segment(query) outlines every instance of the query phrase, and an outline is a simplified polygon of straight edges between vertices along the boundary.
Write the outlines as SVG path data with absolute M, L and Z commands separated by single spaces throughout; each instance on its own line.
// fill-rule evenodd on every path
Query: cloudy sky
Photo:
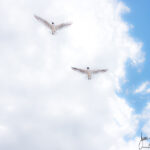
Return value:
M 148 0 L 139 1 L 133 0 L 100 0 L 25 0 L 2 0 L 0 3 L 0 14 L 1 18 L 0 29 L 0 127 L 0 149 L 5 150 L 71 150 L 97 150 L 101 149 L 110 150 L 114 150 L 118 149 L 123 150 L 137 150 L 141 131 L 146 135 L 150 135 L 150 105 L 149 101 L 150 95 L 149 62 L 150 54 L 149 49 L 150 47 L 148 39 L 150 30 L 148 31 L 150 24 L 149 20 Z M 34 18 L 34 14 L 42 17 L 51 22 L 53 21 L 57 24 L 64 22 L 72 22 L 73 24 L 67 28 L 59 31 L 53 36 L 50 30 Z M 71 66 L 81 68 L 85 68 L 88 66 L 93 69 L 108 69 L 107 73 L 94 75 L 90 82 L 85 75 L 72 70 Z

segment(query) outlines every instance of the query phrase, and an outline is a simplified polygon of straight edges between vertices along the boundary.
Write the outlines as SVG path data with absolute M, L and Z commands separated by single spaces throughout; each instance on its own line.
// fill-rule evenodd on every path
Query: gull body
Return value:
M 53 35 L 55 34 L 57 30 L 61 29 L 68 26 L 72 24 L 73 23 L 62 23 L 57 25 L 56 26 L 54 22 L 50 23 L 44 19 L 36 15 L 34 15 L 35 18 L 46 26 L 50 29 Z
M 71 68 L 75 71 L 77 71 L 81 73 L 87 74 L 88 80 L 90 80 L 92 76 L 92 74 L 101 73 L 103 73 L 107 71 L 107 69 L 103 69 L 91 70 L 88 66 L 86 69 L 82 69 L 73 67 Z
M 54 22 L 52 22 L 51 27 L 52 34 L 55 34 L 56 30 L 56 28 Z

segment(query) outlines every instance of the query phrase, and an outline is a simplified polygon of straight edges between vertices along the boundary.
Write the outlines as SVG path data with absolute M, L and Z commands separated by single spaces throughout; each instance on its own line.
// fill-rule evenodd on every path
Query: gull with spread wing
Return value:
M 107 69 L 103 69 L 91 70 L 90 69 L 88 66 L 87 69 L 81 69 L 73 67 L 72 68 L 72 69 L 81 73 L 87 74 L 88 78 L 88 80 L 90 80 L 93 73 L 94 74 L 99 73 L 103 73 L 107 71 Z
M 50 23 L 44 19 L 36 15 L 33 16 L 37 19 L 37 20 L 41 22 L 45 25 L 51 30 L 53 35 L 54 35 L 56 31 L 63 28 L 68 26 L 72 24 L 73 23 L 62 23 L 57 25 L 56 26 L 54 22 Z

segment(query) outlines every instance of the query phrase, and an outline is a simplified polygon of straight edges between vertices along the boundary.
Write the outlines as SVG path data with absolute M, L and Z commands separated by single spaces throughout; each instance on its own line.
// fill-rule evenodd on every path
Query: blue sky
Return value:
M 125 14 L 123 18 L 124 18 L 125 22 L 126 20 L 129 24 L 133 24 L 134 28 L 130 29 L 130 33 L 137 41 L 141 41 L 143 43 L 142 50 L 144 51 L 145 57 L 145 61 L 141 64 L 136 67 L 130 64 L 132 63 L 128 62 L 126 66 L 127 70 L 127 78 L 128 82 L 122 86 L 122 90 L 121 95 L 123 95 L 128 101 L 131 106 L 135 108 L 136 113 L 141 113 L 141 112 L 150 98 L 150 94 L 137 93 L 136 95 L 134 92 L 134 90 L 144 82 L 149 81 L 150 79 L 150 71 L 149 67 L 150 61 L 150 45 L 149 41 L 150 29 L 149 31 L 150 23 L 150 11 L 149 7 L 150 5 L 150 1 L 148 0 L 123 0 L 123 1 L 130 9 L 130 13 Z M 142 70 L 139 73 L 138 69 Z

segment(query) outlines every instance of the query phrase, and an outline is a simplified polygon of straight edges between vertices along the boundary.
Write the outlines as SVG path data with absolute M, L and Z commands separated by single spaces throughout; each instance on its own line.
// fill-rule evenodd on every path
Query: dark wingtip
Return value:
M 76 70 L 78 68 L 72 67 L 73 70 Z
M 33 16 L 37 19 L 40 18 L 36 15 Z
M 33 16 L 38 20 L 40 19 L 40 17 L 36 15 Z
M 105 72 L 106 72 L 109 70 L 107 69 L 102 70 Z
M 102 69 L 101 72 L 107 72 L 109 70 L 105 69 Z

